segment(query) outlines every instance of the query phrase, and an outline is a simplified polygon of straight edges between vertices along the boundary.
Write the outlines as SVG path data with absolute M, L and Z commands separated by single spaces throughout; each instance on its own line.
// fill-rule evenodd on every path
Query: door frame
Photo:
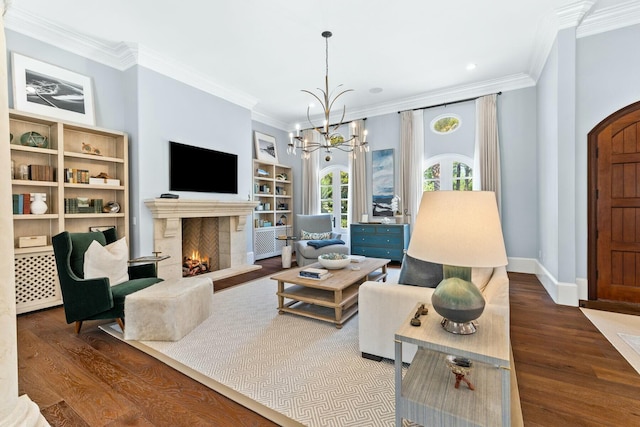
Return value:
M 597 199 L 598 173 L 597 156 L 598 140 L 601 133 L 612 123 L 640 109 L 640 100 L 623 108 L 613 113 L 596 125 L 588 134 L 588 161 L 587 165 L 588 171 L 588 258 L 588 301 L 598 301 L 597 274 L 597 241 L 596 237 L 597 225 Z M 613 305 L 626 305 L 631 303 L 617 302 L 612 302 Z M 585 303 L 580 306 L 587 306 Z

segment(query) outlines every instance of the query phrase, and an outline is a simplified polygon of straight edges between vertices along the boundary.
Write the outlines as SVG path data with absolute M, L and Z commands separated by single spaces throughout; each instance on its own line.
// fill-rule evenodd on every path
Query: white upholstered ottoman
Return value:
M 213 313 L 213 283 L 211 279 L 206 277 L 192 277 L 175 280 L 167 280 L 128 295 L 125 299 L 125 325 L 124 338 L 134 340 L 167 341 L 175 341 L 182 338 Z

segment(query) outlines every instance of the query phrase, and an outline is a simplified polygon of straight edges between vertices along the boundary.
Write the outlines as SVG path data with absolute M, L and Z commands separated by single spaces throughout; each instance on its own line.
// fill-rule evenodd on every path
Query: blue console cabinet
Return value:
M 386 258 L 395 261 L 402 262 L 404 253 L 408 247 L 410 237 L 409 224 L 351 224 L 350 228 L 351 248 L 351 254 L 377 258 Z

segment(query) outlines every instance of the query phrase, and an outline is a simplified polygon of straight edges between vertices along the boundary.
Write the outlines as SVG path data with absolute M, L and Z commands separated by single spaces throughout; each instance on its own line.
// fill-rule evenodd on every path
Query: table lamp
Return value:
M 504 266 L 508 264 L 495 194 L 489 191 L 434 191 L 424 192 L 418 212 L 407 253 L 411 257 L 443 265 L 443 278 L 432 294 L 432 305 L 435 311 L 443 317 L 441 324 L 447 331 L 457 334 L 471 334 L 477 331 L 472 321 L 478 318 L 484 310 L 485 301 L 477 286 L 471 282 L 471 268 Z

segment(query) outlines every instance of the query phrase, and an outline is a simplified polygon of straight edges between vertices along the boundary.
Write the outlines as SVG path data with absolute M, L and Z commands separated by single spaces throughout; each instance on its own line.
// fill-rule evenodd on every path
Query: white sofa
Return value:
M 431 307 L 431 296 L 433 292 L 433 288 L 368 281 L 362 284 L 359 289 L 358 315 L 359 323 L 359 347 L 363 357 L 395 359 L 394 344 L 395 333 L 401 324 L 412 312 L 417 303 L 423 303 L 430 308 L 428 316 L 439 316 Z M 472 280 L 481 290 L 485 298 L 486 305 L 484 309 L 504 310 L 508 322 L 509 304 L 509 281 L 505 266 L 496 268 L 472 269 Z M 411 363 L 417 349 L 413 344 L 403 343 L 403 362 Z

